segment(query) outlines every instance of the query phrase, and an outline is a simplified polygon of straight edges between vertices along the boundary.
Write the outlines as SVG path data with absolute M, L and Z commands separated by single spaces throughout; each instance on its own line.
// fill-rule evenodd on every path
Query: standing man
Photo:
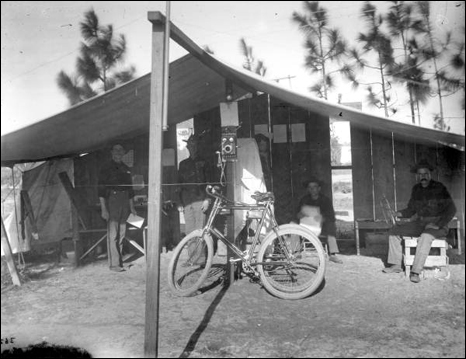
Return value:
M 200 136 L 193 134 L 186 140 L 187 144 L 187 148 L 190 154 L 188 158 L 180 162 L 178 174 L 178 181 L 181 185 L 179 190 L 180 210 L 184 211 L 185 225 L 185 233 L 188 234 L 194 230 L 200 229 L 204 226 L 206 218 L 206 212 L 208 211 L 211 201 L 205 190 L 206 186 L 212 181 L 212 170 L 210 164 L 203 158 L 199 155 L 199 146 Z
M 321 222 L 321 235 L 326 236 L 329 248 L 329 260 L 335 263 L 342 264 L 342 260 L 335 255 L 340 252 L 339 251 L 336 238 L 336 220 L 335 213 L 332 202 L 329 198 L 321 194 L 321 181 L 313 177 L 303 183 L 308 193 L 308 194 L 301 198 L 297 212 L 298 223 L 306 224 L 306 217 L 310 212 L 315 213 L 312 209 L 313 208 L 320 212 L 320 218 L 312 218 L 312 224 Z
M 126 152 L 124 148 L 119 142 L 113 145 L 111 152 L 112 160 L 101 168 L 98 183 L 98 194 L 101 206 L 101 216 L 107 221 L 108 249 L 110 269 L 117 272 L 124 271 L 122 254 L 123 242 L 126 231 L 126 221 L 130 213 L 137 215 L 133 201 L 134 193 L 132 185 L 132 178 L 130 170 L 128 166 L 121 161 Z
M 388 273 L 397 273 L 402 272 L 402 253 L 401 236 L 419 237 L 414 260 L 410 276 L 410 280 L 415 283 L 419 283 L 420 279 L 419 275 L 423 269 L 426 260 L 431 248 L 432 242 L 435 238 L 444 237 L 448 234 L 448 224 L 454 216 L 456 212 L 456 207 L 447 189 L 443 184 L 432 179 L 431 173 L 435 168 L 425 160 L 421 160 L 412 170 L 416 175 L 417 183 L 412 189 L 411 196 L 407 208 L 396 213 L 396 217 L 406 217 L 411 218 L 409 222 L 401 224 L 397 224 L 389 231 L 389 245 L 388 262 L 391 266 L 384 269 L 383 272 Z

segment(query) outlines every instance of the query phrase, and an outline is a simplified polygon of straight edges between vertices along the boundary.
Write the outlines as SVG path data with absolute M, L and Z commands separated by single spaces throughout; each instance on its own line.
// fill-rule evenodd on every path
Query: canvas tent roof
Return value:
M 250 91 L 263 92 L 290 104 L 337 119 L 349 120 L 354 125 L 371 128 L 375 131 L 380 130 L 393 132 L 404 138 L 418 142 L 437 142 L 464 149 L 465 136 L 416 126 L 373 115 L 340 105 L 327 102 L 311 96 L 288 90 L 253 73 L 230 65 L 205 52 L 174 25 L 171 23 L 171 37 L 190 53 L 186 56 L 170 64 L 170 74 L 168 112 L 168 124 L 173 125 L 191 118 L 195 114 L 210 109 L 225 101 L 225 80 L 229 79 L 233 82 L 235 96 L 239 97 Z M 37 161 L 55 157 L 64 157 L 86 152 L 101 148 L 114 139 L 127 138 L 147 132 L 149 128 L 150 90 L 150 74 L 146 75 L 48 118 L 16 131 L 2 136 L 1 151 L 2 166 L 16 163 Z M 152 20 L 164 23 L 164 16 L 158 12 L 152 13 Z
M 128 138 L 145 133 L 149 130 L 150 92 L 150 73 L 112 90 L 74 106 L 65 111 L 16 131 L 2 136 L 1 151 L 2 165 L 9 162 L 31 162 L 60 156 L 64 157 L 99 149 L 115 139 Z M 195 114 L 215 107 L 225 99 L 225 79 L 190 54 L 170 64 L 170 72 L 168 122 L 169 126 L 188 119 Z M 234 92 L 242 96 L 247 92 L 235 85 Z

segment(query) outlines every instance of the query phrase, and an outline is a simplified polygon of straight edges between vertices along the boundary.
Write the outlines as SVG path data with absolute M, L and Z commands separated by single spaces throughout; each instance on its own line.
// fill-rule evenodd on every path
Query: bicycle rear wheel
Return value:
M 213 243 L 212 238 L 208 235 L 202 235 L 202 230 L 195 230 L 182 239 L 180 243 L 176 246 L 168 267 L 168 284 L 173 293 L 179 296 L 190 296 L 196 293 L 206 279 L 212 264 L 213 254 Z
M 257 259 L 259 263 L 257 267 L 260 274 L 261 281 L 264 286 L 271 294 L 284 299 L 301 299 L 310 295 L 318 288 L 324 278 L 326 269 L 325 252 L 320 241 L 317 236 L 307 229 L 302 226 L 295 224 L 287 224 L 278 227 L 278 236 L 275 231 L 268 234 L 264 240 L 258 253 Z

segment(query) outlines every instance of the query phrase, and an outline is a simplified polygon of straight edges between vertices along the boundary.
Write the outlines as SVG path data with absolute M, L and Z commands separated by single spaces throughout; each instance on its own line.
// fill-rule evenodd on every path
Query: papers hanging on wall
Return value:
M 303 123 L 300 123 L 296 124 L 292 124 L 291 127 L 291 132 L 292 142 L 305 142 L 306 140 L 306 131 L 305 124 Z
M 287 126 L 285 125 L 274 125 L 273 128 L 273 134 L 274 134 L 273 138 L 273 142 L 276 143 L 286 143 L 287 141 Z

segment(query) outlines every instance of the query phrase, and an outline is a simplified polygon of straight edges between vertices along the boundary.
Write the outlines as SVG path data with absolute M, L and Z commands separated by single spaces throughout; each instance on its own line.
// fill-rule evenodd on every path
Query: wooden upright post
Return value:
M 230 199 L 234 199 L 235 174 L 235 163 L 230 161 L 229 160 L 226 164 L 227 195 Z M 230 260 L 233 256 L 233 252 L 227 247 L 227 252 L 226 275 L 226 285 L 228 286 L 234 282 L 235 270 L 235 262 L 230 262 Z M 227 238 L 231 243 L 235 243 L 234 231 L 235 226 L 234 213 L 233 209 L 227 217 Z
M 226 167 L 227 195 L 231 200 L 235 200 L 236 172 L 236 165 L 231 158 L 227 158 Z M 232 111 L 233 107 L 230 109 L 228 104 L 223 112 L 221 104 L 221 124 L 223 128 L 228 129 L 239 125 L 239 121 L 237 112 Z M 230 258 L 234 257 L 234 253 L 227 247 L 226 279 L 226 285 L 229 285 L 233 283 L 235 279 L 235 262 L 230 262 Z M 227 238 L 231 243 L 235 243 L 235 212 L 232 210 L 230 215 L 227 218 Z M 233 99 L 233 82 L 229 79 L 225 79 L 225 99 L 229 104 Z M 235 148 L 233 153 L 237 153 Z
M 74 252 L 74 262 L 73 260 L 74 267 L 78 267 L 80 264 L 80 260 L 82 244 L 80 239 L 79 228 L 79 218 L 78 211 L 75 206 L 71 205 L 71 215 L 72 233 L 72 237 Z
M 169 96 L 163 93 L 164 63 L 164 24 L 165 20 L 161 14 L 156 12 L 148 12 L 148 19 L 152 24 L 152 53 L 150 105 L 149 150 L 148 209 L 148 229 L 146 254 L 146 293 L 145 326 L 144 356 L 148 358 L 157 358 L 158 346 L 159 299 L 160 249 L 161 223 L 161 204 L 162 200 L 161 191 L 163 138 L 162 133 L 163 103 L 163 96 Z

